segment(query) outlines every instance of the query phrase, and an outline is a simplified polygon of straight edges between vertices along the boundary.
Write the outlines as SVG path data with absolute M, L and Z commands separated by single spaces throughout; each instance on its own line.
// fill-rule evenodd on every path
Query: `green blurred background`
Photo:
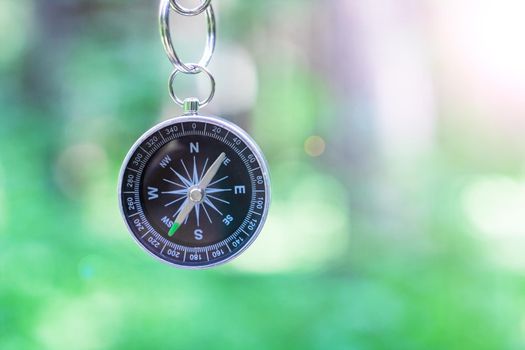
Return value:
M 206 271 L 180 271 L 155 261 L 134 243 L 120 218 L 116 191 L 119 166 L 132 143 L 153 124 L 181 113 L 168 97 L 167 82 L 171 69 L 158 36 L 157 1 L 87 0 L 0 0 L 0 349 L 499 349 L 525 349 L 525 41 L 524 0 L 370 0 L 214 0 L 219 20 L 218 48 L 211 68 L 218 82 L 217 98 L 203 113 L 225 116 L 247 129 L 262 146 L 270 163 L 273 185 L 273 201 L 267 225 L 254 245 L 232 264 Z M 176 42 L 186 62 L 197 59 L 204 41 L 205 23 L 203 18 L 174 18 Z M 207 82 L 191 83 L 191 78 L 179 91 L 206 96 Z

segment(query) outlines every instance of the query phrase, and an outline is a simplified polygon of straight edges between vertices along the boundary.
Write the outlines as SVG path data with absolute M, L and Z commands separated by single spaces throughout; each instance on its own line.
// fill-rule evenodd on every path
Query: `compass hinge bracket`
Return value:
M 183 106 L 185 115 L 197 115 L 200 107 L 200 101 L 196 98 L 189 98 L 185 100 L 184 101 Z

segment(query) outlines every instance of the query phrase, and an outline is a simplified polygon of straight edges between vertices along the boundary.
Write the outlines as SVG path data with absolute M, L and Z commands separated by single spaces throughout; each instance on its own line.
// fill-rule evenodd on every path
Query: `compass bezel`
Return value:
M 147 252 L 156 259 L 166 264 L 180 268 L 192 270 L 201 269 L 207 269 L 228 263 L 239 256 L 251 246 L 258 237 L 267 220 L 269 209 L 271 203 L 270 176 L 266 159 L 260 148 L 250 135 L 236 124 L 222 118 L 215 116 L 207 116 L 196 114 L 184 115 L 167 120 L 156 125 L 143 134 L 133 145 L 128 152 L 122 164 L 119 174 L 118 188 L 119 206 L 122 217 L 126 225 L 128 232 L 139 247 Z M 229 131 L 239 137 L 245 144 L 257 159 L 263 177 L 265 201 L 263 210 L 257 228 L 250 235 L 242 246 L 223 258 L 213 261 L 209 261 L 197 264 L 191 264 L 179 263 L 165 259 L 148 248 L 136 235 L 126 215 L 125 203 L 123 201 L 123 194 L 122 187 L 125 180 L 124 177 L 131 161 L 133 156 L 146 141 L 157 133 L 168 127 L 184 123 L 192 123 L 194 122 L 203 123 L 215 125 Z M 194 248 L 188 246 L 189 250 Z

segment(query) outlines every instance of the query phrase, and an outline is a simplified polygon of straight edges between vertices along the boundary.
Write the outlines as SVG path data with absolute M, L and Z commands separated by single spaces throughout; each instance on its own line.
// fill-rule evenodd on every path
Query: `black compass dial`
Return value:
M 175 265 L 185 267 L 210 267 L 232 259 L 248 246 L 258 234 L 266 218 L 268 207 L 268 173 L 264 158 L 255 144 L 243 130 L 221 119 L 197 116 L 177 118 L 157 126 L 140 139 L 130 152 L 121 172 L 120 198 L 122 211 L 130 231 L 141 246 L 160 259 Z

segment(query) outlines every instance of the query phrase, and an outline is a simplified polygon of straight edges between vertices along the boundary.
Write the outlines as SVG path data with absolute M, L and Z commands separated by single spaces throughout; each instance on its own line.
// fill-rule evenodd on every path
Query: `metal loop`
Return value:
M 193 69 L 188 65 L 182 62 L 177 54 L 172 41 L 170 30 L 170 22 L 169 24 L 172 0 L 161 0 L 159 19 L 160 21 L 160 28 L 162 40 L 168 57 L 174 66 L 176 70 L 186 73 L 192 73 Z M 216 37 L 216 24 L 214 11 L 212 5 L 209 3 L 205 10 L 207 21 L 207 38 L 205 50 L 197 66 L 206 68 L 209 64 L 212 58 L 215 49 Z
M 169 88 L 170 94 L 172 98 L 179 106 L 184 107 L 184 100 L 180 99 L 176 94 L 174 90 L 173 84 L 176 77 L 179 72 L 185 74 L 190 74 L 194 75 L 203 72 L 207 74 L 210 79 L 211 85 L 211 90 L 210 94 L 206 100 L 202 101 L 199 100 L 199 107 L 204 107 L 210 103 L 213 98 L 215 94 L 216 84 L 215 80 L 212 74 L 204 67 L 197 64 L 191 63 L 187 65 L 191 68 L 191 71 L 187 72 L 181 70 L 175 69 L 170 76 L 169 83 Z
M 184 7 L 184 6 L 178 4 L 177 0 L 171 0 L 171 6 L 175 11 L 184 16 L 195 16 L 200 14 L 203 12 L 210 6 L 211 0 L 205 0 L 198 6 L 192 9 Z

